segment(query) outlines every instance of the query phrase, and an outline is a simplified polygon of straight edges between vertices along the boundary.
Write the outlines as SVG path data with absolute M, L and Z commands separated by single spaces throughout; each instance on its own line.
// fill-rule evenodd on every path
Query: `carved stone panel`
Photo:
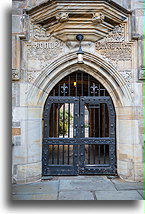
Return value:
M 61 41 L 52 37 L 52 38 L 48 39 L 50 40 L 44 41 L 39 41 L 39 40 L 27 43 L 27 59 L 28 71 L 42 71 L 42 70 L 49 62 L 54 60 L 58 55 L 62 53 L 63 49 L 63 45 Z
M 132 77 L 133 79 L 132 75 L 132 71 L 130 70 L 122 70 L 124 71 L 119 71 L 119 72 L 123 77 L 124 80 L 130 89 L 131 89 Z
M 138 76 L 139 80 L 145 80 L 145 68 L 141 68 L 139 71 L 139 72 Z
M 96 51 L 109 60 L 117 69 L 121 70 L 123 69 L 119 66 L 122 64 L 124 69 L 131 69 L 132 53 L 132 42 L 127 42 L 126 35 L 126 25 L 124 24 L 122 24 L 114 28 L 114 30 L 109 33 L 109 35 L 100 41 L 96 43 Z M 125 63 L 126 62 L 128 63 Z
M 20 80 L 20 71 L 16 69 L 12 69 L 12 79 L 13 81 L 17 81 Z

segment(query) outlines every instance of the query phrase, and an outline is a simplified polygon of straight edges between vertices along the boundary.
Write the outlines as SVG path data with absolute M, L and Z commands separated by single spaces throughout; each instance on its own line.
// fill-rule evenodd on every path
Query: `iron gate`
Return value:
M 68 76 L 58 83 L 52 91 L 45 104 L 44 111 L 44 125 L 42 157 L 42 172 L 43 176 L 50 175 L 67 175 L 90 174 L 116 174 L 116 162 L 115 131 L 115 113 L 113 104 L 111 98 L 106 90 L 99 82 L 89 75 L 79 71 Z

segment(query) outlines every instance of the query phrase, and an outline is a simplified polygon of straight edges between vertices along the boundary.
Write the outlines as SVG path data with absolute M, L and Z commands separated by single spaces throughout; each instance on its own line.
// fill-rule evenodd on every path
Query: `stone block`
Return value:
M 28 158 L 27 158 L 29 163 L 33 162 L 31 163 L 41 161 L 42 157 L 42 142 L 33 142 L 34 144 L 33 146 L 32 142 L 29 146 L 28 144 Z
M 25 107 L 15 107 L 13 110 L 13 120 L 16 121 L 21 120 L 19 121 L 26 120 L 28 118 L 27 115 L 27 108 Z
M 12 153 L 13 159 L 13 164 L 26 164 L 27 162 L 27 148 L 28 147 L 24 146 L 19 145 L 19 146 L 14 146 L 13 149 L 13 155 Z M 14 144 L 16 145 L 16 143 Z
M 21 144 L 21 136 L 13 136 L 13 144 L 16 146 L 20 146 Z
M 26 138 L 25 139 L 27 142 L 27 144 L 32 145 L 40 145 L 40 144 L 42 141 L 42 120 L 28 120 L 25 128 L 26 133 L 28 133 Z
M 119 162 L 120 161 L 127 161 L 133 159 L 133 145 L 125 144 L 119 144 L 117 150 L 117 154 Z
M 12 83 L 12 105 L 13 107 L 18 106 L 20 106 L 20 83 Z
M 144 152 L 143 145 L 139 144 L 140 145 L 136 144 L 138 145 L 134 145 L 134 162 L 143 162 L 144 158 Z
M 115 109 L 116 111 L 117 116 L 120 121 L 121 119 L 124 120 L 122 119 L 126 120 L 130 120 L 134 119 L 134 108 L 129 106 L 125 107 L 118 107 Z
M 29 88 L 29 87 L 28 83 L 21 83 L 20 86 L 20 106 L 27 106 L 27 95 Z
M 18 15 L 13 15 L 12 18 L 12 33 L 18 33 L 22 32 L 22 24 L 21 19 L 22 17 Z
M 117 133 L 120 144 L 128 144 L 129 147 L 132 143 L 139 144 L 139 124 L 138 120 L 118 120 L 117 129 L 118 127 Z
M 15 128 L 17 128 L 21 126 L 21 125 L 20 121 L 13 121 L 12 123 L 12 127 Z
M 21 123 L 21 131 L 23 134 L 21 136 L 22 140 L 21 138 L 21 144 L 24 145 L 40 145 L 42 142 L 42 120 L 22 120 Z
M 28 107 L 28 118 L 31 119 L 41 119 L 42 121 L 43 114 L 42 116 L 43 112 L 43 106 L 41 107 Z
M 21 135 L 21 128 L 12 128 L 12 134 L 13 136 L 20 135 Z
M 17 181 L 19 184 L 19 181 L 23 183 L 27 182 L 26 181 L 26 179 L 35 177 L 36 178 L 37 176 L 41 177 L 42 167 L 41 165 L 43 164 L 40 162 L 37 163 L 33 163 L 29 164 L 18 165 L 17 172 Z
M 134 178 L 134 166 L 132 161 L 130 160 L 126 161 L 118 160 L 117 163 L 117 171 L 119 176 L 123 179 L 130 181 L 132 180 L 133 182 Z
M 134 83 L 134 104 L 135 106 L 139 106 L 143 107 L 143 87 L 142 89 L 143 85 L 142 83 Z
M 134 165 L 135 175 L 135 179 L 136 181 L 140 181 L 143 182 L 144 178 L 144 163 L 143 162 L 141 163 L 135 163 Z
M 22 120 L 20 121 L 28 119 L 29 120 L 42 120 L 43 108 L 42 106 L 42 108 L 38 107 L 28 107 L 23 106 L 19 107 L 15 107 L 13 110 L 13 120 L 15 121 Z

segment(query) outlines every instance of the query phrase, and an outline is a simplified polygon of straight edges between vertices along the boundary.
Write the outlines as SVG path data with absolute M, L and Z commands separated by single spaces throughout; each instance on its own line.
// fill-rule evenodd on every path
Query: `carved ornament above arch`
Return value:
M 52 35 L 61 40 L 65 42 L 68 41 L 72 41 L 76 40 L 76 34 L 80 33 L 84 35 L 84 40 L 89 41 L 95 42 L 103 38 L 117 25 L 121 24 L 123 21 L 128 19 L 130 12 L 112 1 L 108 0 L 107 1 L 101 0 L 90 1 L 86 0 L 77 1 L 63 0 L 64 1 L 58 0 L 50 0 L 52 1 L 47 1 L 37 6 L 26 11 L 30 18 L 30 22 L 33 26 L 37 28 L 39 26 L 43 32 L 47 37 Z

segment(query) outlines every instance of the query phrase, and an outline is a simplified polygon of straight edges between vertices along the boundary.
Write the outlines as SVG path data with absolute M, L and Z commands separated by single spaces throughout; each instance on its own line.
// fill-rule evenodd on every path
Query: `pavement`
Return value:
M 12 184 L 12 200 L 144 200 L 143 183 L 139 182 L 127 182 L 123 180 L 118 177 L 96 176 L 64 176 L 52 177 L 48 177 L 49 180 L 45 180 L 38 182 L 27 184 Z

